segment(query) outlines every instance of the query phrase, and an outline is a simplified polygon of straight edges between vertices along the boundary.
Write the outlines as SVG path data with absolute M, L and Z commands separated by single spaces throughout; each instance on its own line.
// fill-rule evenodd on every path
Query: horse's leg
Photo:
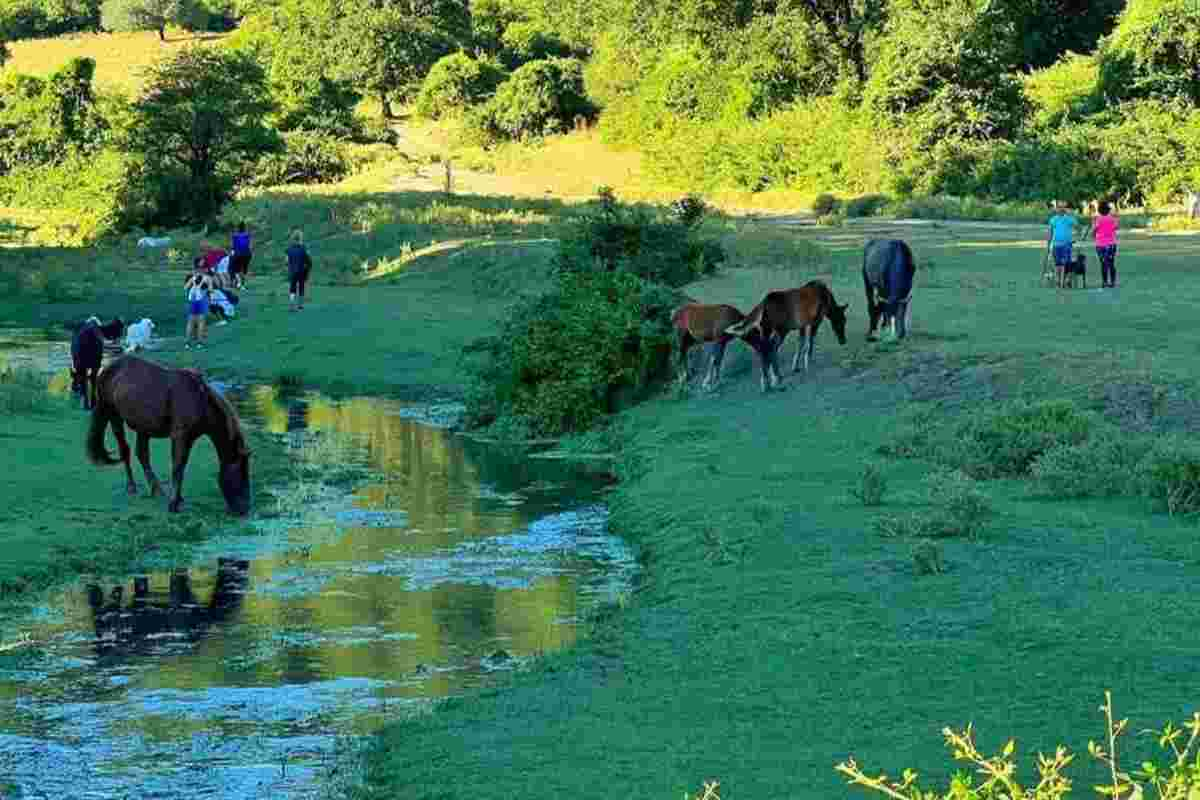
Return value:
M 137 435 L 137 456 L 143 468 L 147 480 L 151 490 L 151 497 L 163 495 L 163 491 L 159 480 L 153 471 L 151 464 L 149 445 L 151 438 L 147 435 L 139 432 Z
M 127 492 L 131 495 L 138 495 L 138 488 L 133 475 L 131 465 L 131 450 L 126 439 L 123 420 L 119 416 L 114 416 L 111 426 L 118 444 L 121 461 L 124 465 L 127 477 Z
M 808 327 L 802 327 L 798 329 L 798 343 L 796 352 L 793 359 L 792 372 L 795 373 L 799 372 L 799 367 L 802 353 L 806 348 L 809 336 Z M 807 371 L 807 362 L 805 362 L 805 367 Z
M 728 339 L 721 338 L 716 342 L 716 350 L 713 355 L 712 366 L 712 381 L 711 385 L 714 389 L 720 382 L 722 364 L 728 342 Z
M 173 494 L 167 508 L 171 512 L 178 512 L 183 502 L 182 489 L 184 474 L 187 462 L 194 440 L 182 432 L 175 432 L 171 434 L 173 469 L 172 475 L 173 485 Z
M 875 292 L 865 273 L 863 277 L 869 321 L 869 327 L 867 335 L 868 342 L 876 340 L 876 333 L 879 317 L 879 313 L 874 298 Z
M 809 364 L 814 352 L 815 346 L 815 341 L 820 322 L 820 320 L 810 326 L 807 341 L 807 347 L 804 359 L 804 369 L 806 376 L 809 369 Z

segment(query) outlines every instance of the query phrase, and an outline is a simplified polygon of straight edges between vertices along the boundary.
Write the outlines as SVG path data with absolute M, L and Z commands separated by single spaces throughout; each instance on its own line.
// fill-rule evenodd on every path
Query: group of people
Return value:
M 1075 265 L 1073 249 L 1075 240 L 1075 233 L 1081 223 L 1064 203 L 1055 203 L 1055 212 L 1049 219 L 1049 234 L 1047 244 L 1051 251 L 1055 265 L 1056 281 L 1059 288 L 1065 287 Z M 1108 202 L 1103 200 L 1097 206 L 1098 216 L 1085 228 L 1082 239 L 1094 237 L 1097 257 L 1100 263 L 1102 275 L 1102 288 L 1117 288 L 1117 273 L 1115 263 L 1117 251 L 1117 236 L 1119 221 Z
M 184 282 L 188 308 L 185 349 L 204 349 L 207 342 L 207 321 L 211 310 L 220 318 L 218 325 L 226 324 L 232 306 L 240 301 L 230 290 L 231 285 L 240 290 L 244 289 L 253 254 L 250 235 L 245 222 L 240 222 L 232 235 L 230 250 L 205 245 L 193 261 L 193 268 Z M 295 229 L 290 236 L 290 242 L 286 252 L 289 282 L 290 311 L 302 310 L 304 306 L 305 288 L 312 265 L 312 260 L 304 244 L 302 231 Z

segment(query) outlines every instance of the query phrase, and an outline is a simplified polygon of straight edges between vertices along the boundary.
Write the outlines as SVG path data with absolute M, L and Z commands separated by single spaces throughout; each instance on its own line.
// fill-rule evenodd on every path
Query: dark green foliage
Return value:
M 1036 493 L 1055 498 L 1070 498 L 1132 494 L 1137 488 L 1135 484 L 1135 470 L 1152 446 L 1152 440 L 1108 427 L 1096 431 L 1084 442 L 1077 444 L 1060 444 L 1046 451 L 1033 462 L 1030 469 Z
M 678 299 L 675 293 L 624 271 L 561 272 L 554 288 L 543 296 L 519 303 L 511 312 L 498 335 L 475 344 L 471 349 L 484 355 L 484 363 L 477 368 L 478 383 L 467 399 L 467 424 L 474 428 L 488 425 L 503 417 L 518 417 L 533 436 L 552 436 L 586 429 L 596 424 L 603 416 L 640 397 L 668 369 L 672 343 L 670 313 Z
M 73 59 L 47 79 L 15 74 L 0 82 L 0 175 L 18 167 L 34 167 L 58 162 L 72 153 L 87 151 L 101 144 L 109 125 L 99 112 L 92 86 L 95 64 L 91 59 Z
M 49 37 L 77 31 L 93 31 L 98 29 L 100 18 L 100 0 L 0 0 L 0 40 L 7 39 L 12 40 Z M 4 59 L 0 57 L 0 65 Z
M 486 141 L 521 140 L 543 136 L 569 129 L 575 116 L 590 117 L 595 111 L 584 92 L 581 61 L 571 58 L 555 58 L 527 63 L 515 71 L 497 90 L 494 96 L 472 115 L 472 125 Z
M 572 50 L 538 22 L 526 21 L 516 21 L 508 24 L 501 37 L 502 57 L 509 69 L 514 69 L 527 62 L 575 55 Z
M 131 132 L 131 146 L 146 154 L 147 174 L 161 185 L 162 195 L 161 211 L 181 218 L 206 219 L 215 214 L 231 187 L 233 163 L 240 159 L 251 158 L 278 147 L 278 140 L 263 124 L 263 117 L 274 109 L 261 67 L 243 52 L 194 47 L 179 51 L 155 64 L 149 71 L 146 91 L 134 106 L 135 119 Z
M 820 216 L 826 216 L 835 212 L 840 208 L 841 202 L 834 195 L 827 193 L 821 193 L 813 200 L 812 210 L 815 215 Z
M 1129 0 L 1113 34 L 1103 45 L 1100 52 L 1100 83 L 1103 94 L 1112 100 L 1152 97 L 1183 98 L 1194 104 L 1200 102 L 1200 5 L 1190 0 Z
M 151 30 L 158 31 L 160 39 L 165 39 L 165 28 L 169 25 L 175 25 L 188 30 L 197 30 L 207 27 L 208 13 L 196 0 L 104 0 L 100 12 L 100 24 L 107 31 L 128 31 Z
M 349 173 L 350 165 L 342 143 L 333 138 L 310 132 L 298 131 L 282 134 L 283 151 L 264 154 L 256 163 L 247 182 L 254 185 L 271 186 L 287 184 L 330 183 L 340 180 Z
M 416 113 L 431 119 L 460 114 L 491 96 L 507 76 L 497 64 L 485 59 L 476 59 L 462 52 L 446 56 L 436 63 L 425 78 L 415 102 Z
M 1040 69 L 1052 66 L 1068 52 L 1085 53 L 1091 52 L 1102 38 L 1112 31 L 1119 15 L 1126 5 L 1126 0 L 1001 0 L 997 3 L 1003 14 L 1012 21 L 1017 52 L 1016 58 L 1019 65 L 1027 69 Z
M 1190 516 L 1200 514 L 1200 446 L 1193 440 L 1174 438 L 1165 438 L 1157 442 L 1138 467 L 1138 474 L 1143 492 L 1171 515 Z
M 976 478 L 1014 477 L 1029 474 L 1031 467 L 1038 458 L 1057 447 L 1078 445 L 1085 442 L 1097 425 L 1093 415 L 1078 410 L 1072 403 L 1064 401 L 1047 401 L 1038 403 L 1015 402 L 965 415 L 949 426 L 930 410 L 917 411 L 907 417 L 893 440 L 880 449 L 885 455 L 928 458 L 959 469 Z
M 889 203 L 888 197 L 881 194 L 869 194 L 849 199 L 844 206 L 844 212 L 847 217 L 854 218 L 874 216 L 880 213 Z
M 628 271 L 650 281 L 674 287 L 682 286 L 712 272 L 726 257 L 718 242 L 703 238 L 695 229 L 692 222 L 684 222 L 677 216 L 673 219 L 643 208 L 629 208 L 616 203 L 611 194 L 601 189 L 599 209 L 580 222 L 572 234 L 564 238 L 557 260 L 560 270 L 575 271 L 596 269 Z

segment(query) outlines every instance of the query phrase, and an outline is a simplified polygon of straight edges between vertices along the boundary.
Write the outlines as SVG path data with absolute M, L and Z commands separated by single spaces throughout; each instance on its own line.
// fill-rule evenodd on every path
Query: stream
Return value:
M 55 595 L 22 624 L 31 644 L 0 655 L 0 798 L 336 798 L 354 748 L 387 721 L 427 711 L 434 699 L 472 692 L 543 653 L 571 646 L 589 609 L 627 593 L 637 566 L 627 545 L 607 532 L 602 480 L 570 471 L 560 463 L 519 458 L 451 433 L 445 427 L 461 410 L 453 405 L 414 406 L 372 396 L 335 401 L 301 388 L 215 385 L 237 405 L 244 425 L 264 429 L 287 446 L 297 472 L 293 485 L 266 488 L 274 498 L 258 503 L 248 528 L 214 519 L 212 538 L 196 549 L 191 564 L 162 564 L 121 581 L 87 578 Z M 49 334 L 0 331 L 0 360 L 45 372 L 50 392 L 66 392 L 69 347 Z M 349 465 L 366 475 L 348 488 L 321 481 L 330 469 Z M 97 479 L 123 485 L 121 470 L 97 471 Z

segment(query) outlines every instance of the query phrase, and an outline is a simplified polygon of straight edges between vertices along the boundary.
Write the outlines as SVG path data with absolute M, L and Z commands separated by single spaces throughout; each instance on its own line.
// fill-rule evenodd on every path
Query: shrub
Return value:
M 473 343 L 468 349 L 483 354 L 483 363 L 475 368 L 476 382 L 467 399 L 466 423 L 470 427 L 484 427 L 506 417 L 518 419 L 534 436 L 551 436 L 585 430 L 609 413 L 639 398 L 654 382 L 668 371 L 672 342 L 670 314 L 678 295 L 624 271 L 559 272 L 555 287 L 545 295 L 517 303 L 503 323 L 499 335 Z
M 627 271 L 653 282 L 679 287 L 712 272 L 726 257 L 719 243 L 702 238 L 693 226 L 674 218 L 658 216 L 644 208 L 629 209 L 619 205 L 607 189 L 602 189 L 598 210 L 585 216 L 564 239 L 556 260 L 558 268 L 569 271 L 588 270 L 598 265 L 601 269 Z
M 827 193 L 820 193 L 814 200 L 812 206 L 812 210 L 815 215 L 819 217 L 823 217 L 832 214 L 840 208 L 841 202 L 834 195 Z
M 331 183 L 339 181 L 349 173 L 350 165 L 345 146 L 337 140 L 315 133 L 298 131 L 282 134 L 284 148 L 282 152 L 265 154 L 257 160 L 247 180 L 248 185 L 273 186 L 288 184 Z
M 1154 501 L 1171 515 L 1188 516 L 1200 514 L 1200 445 L 1194 441 L 1177 437 L 1165 437 L 1157 442 L 1137 467 L 1137 478 L 1143 493 Z
M 880 213 L 889 203 L 889 197 L 879 194 L 868 194 L 848 200 L 845 205 L 845 216 L 852 218 L 874 216 Z
M 874 520 L 874 530 L 881 535 L 891 537 L 909 537 L 933 539 L 955 537 L 978 538 L 992 512 L 990 501 L 975 480 L 961 470 L 948 470 L 943 469 L 930 474 L 925 480 L 927 509 L 903 514 L 885 515 Z
M 415 109 L 418 114 L 429 119 L 437 119 L 462 113 L 491 96 L 505 79 L 505 73 L 498 65 L 486 60 L 478 60 L 462 52 L 446 56 L 436 62 L 423 81 L 415 103 Z
M 595 112 L 584 93 L 581 62 L 573 58 L 552 58 L 527 63 L 515 71 L 497 90 L 494 96 L 470 116 L 470 125 L 484 141 L 521 140 L 549 135 L 568 129 L 577 115 L 589 117 Z
M 525 63 L 559 57 L 568 57 L 572 55 L 571 49 L 545 28 L 543 23 L 535 21 L 515 21 L 508 24 L 501 37 L 504 59 L 511 68 L 516 68 Z
M 1055 498 L 1071 498 L 1128 494 L 1136 491 L 1135 469 L 1150 447 L 1150 442 L 1142 437 L 1131 436 L 1113 428 L 1107 428 L 1093 434 L 1081 444 L 1059 444 L 1046 451 L 1032 463 L 1030 469 L 1036 493 Z
M 47 394 L 46 381 L 31 370 L 10 370 L 0 371 L 0 409 L 9 414 L 27 414 L 35 411 L 44 404 Z
M 851 495 L 860 501 L 865 506 L 876 506 L 880 505 L 887 488 L 887 478 L 879 464 L 869 463 L 864 466 L 858 485 L 851 488 Z

